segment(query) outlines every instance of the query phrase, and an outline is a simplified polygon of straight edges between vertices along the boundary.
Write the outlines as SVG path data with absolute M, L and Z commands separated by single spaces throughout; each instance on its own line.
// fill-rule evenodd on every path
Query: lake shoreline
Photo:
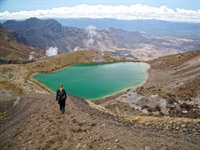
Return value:
M 30 77 L 34 74 L 41 73 L 47 73 L 54 72 L 62 70 L 71 66 L 86 65 L 91 65 L 89 64 L 94 65 L 102 65 L 106 64 L 121 63 L 131 63 L 129 62 L 143 63 L 150 64 L 148 62 L 144 61 L 118 61 L 108 62 L 104 61 L 106 62 L 92 62 L 80 63 L 68 64 L 65 66 L 60 68 L 56 68 L 48 71 L 46 71 L 32 72 L 29 76 L 28 74 L 28 78 L 32 78 Z
M 148 65 L 147 68 L 145 72 L 145 80 L 141 83 L 135 86 L 129 87 L 116 92 L 110 94 L 105 96 L 93 99 L 89 99 L 81 97 L 86 101 L 91 101 L 95 103 L 104 102 L 110 99 L 118 97 L 126 93 L 131 90 L 135 90 L 140 87 L 141 87 L 146 84 L 147 81 L 148 83 L 149 76 L 149 72 L 151 68 L 151 66 L 150 64 L 146 62 L 141 62 L 146 64 Z M 45 72 L 38 72 L 34 73 L 29 76 L 29 79 L 36 84 L 36 85 L 50 93 L 55 94 L 56 91 L 54 91 L 50 88 L 41 82 L 35 79 L 33 76 L 40 73 L 46 73 L 59 71 L 67 68 L 71 66 L 88 65 L 93 64 L 91 65 L 95 64 L 98 65 L 117 63 L 128 63 L 126 62 L 104 62 L 102 63 L 88 63 L 72 64 L 68 65 L 64 67 L 60 68 L 56 70 Z M 68 95 L 76 96 L 78 95 L 74 95 L 70 94 Z M 142 61 L 138 62 L 138 63 L 142 63 L 140 62 Z M 78 97 L 80 97 L 79 95 Z
M 54 91 L 44 84 L 33 78 L 33 75 L 35 75 L 39 73 L 34 73 L 30 76 L 30 80 L 36 84 L 36 85 L 45 90 L 48 92 L 53 94 L 54 92 Z
M 150 72 L 151 66 L 149 63 L 145 62 L 143 62 L 149 65 L 147 70 L 145 72 L 146 79 L 140 84 L 136 86 L 127 88 L 122 90 L 118 92 L 116 92 L 107 96 L 106 96 L 103 98 L 90 100 L 84 99 L 87 101 L 91 101 L 98 105 L 105 102 L 110 100 L 116 98 L 125 94 L 131 90 L 136 90 L 136 89 L 141 87 L 145 85 L 148 81 L 150 76 Z

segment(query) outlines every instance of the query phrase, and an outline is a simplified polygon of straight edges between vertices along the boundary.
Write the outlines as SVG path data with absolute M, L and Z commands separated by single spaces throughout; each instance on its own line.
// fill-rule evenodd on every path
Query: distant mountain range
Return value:
M 121 20 L 109 18 L 71 18 L 65 19 L 62 18 L 58 19 L 54 19 L 56 20 L 64 26 L 68 26 L 72 27 L 81 28 L 83 29 L 90 25 L 94 26 L 99 30 L 103 30 L 111 28 L 111 27 L 124 30 L 127 31 L 137 31 L 143 33 L 145 33 L 157 36 L 174 36 L 183 37 L 196 38 L 200 38 L 200 23 L 177 22 L 164 21 L 160 20 Z M 4 23 L 8 20 L 0 20 L 0 23 Z
M 158 20 L 127 20 L 107 19 L 108 18 L 103 19 L 79 18 L 75 19 L 75 18 L 71 19 L 57 19 L 58 22 L 65 26 L 70 26 L 80 28 L 86 28 L 87 26 L 92 25 L 96 27 L 97 29 L 102 30 L 107 29 L 111 27 L 120 29 L 128 31 L 136 31 L 153 35 L 160 36 L 172 36 L 185 37 L 196 38 L 200 38 L 200 23 L 195 23 L 177 22 L 173 22 Z
M 57 21 L 53 19 L 41 20 L 36 18 L 32 18 L 22 21 L 17 21 L 11 20 L 7 21 L 0 25 L 0 29 L 1 28 L 8 30 L 12 30 L 25 39 L 26 44 L 36 47 L 44 49 L 48 49 L 50 47 L 57 47 L 60 54 L 67 51 L 73 51 L 85 49 L 104 50 L 127 50 L 139 57 L 141 57 L 136 54 L 140 53 L 141 56 L 150 57 L 158 57 L 164 55 L 191 50 L 199 49 L 200 47 L 198 36 L 199 35 L 195 36 L 198 31 L 198 29 L 191 39 L 191 35 L 194 29 L 189 27 L 195 27 L 196 29 L 197 24 L 192 24 L 184 23 L 186 24 L 181 26 L 179 23 L 172 24 L 171 28 L 178 28 L 178 24 L 179 24 L 179 31 L 185 29 L 184 35 L 187 33 L 187 37 L 183 36 L 181 31 L 179 38 L 174 35 L 170 35 L 166 34 L 174 31 L 167 30 L 167 26 L 170 27 L 169 23 L 158 21 L 153 20 L 151 25 L 150 22 L 152 21 L 145 21 L 141 24 L 141 28 L 146 28 L 150 31 L 148 33 L 144 31 L 143 32 L 133 31 L 126 31 L 131 29 L 126 27 L 124 23 L 117 25 L 122 26 L 128 30 L 118 29 L 117 30 L 116 26 L 100 30 L 95 29 L 110 26 L 107 24 L 101 24 L 101 27 L 98 26 L 102 20 L 106 22 L 110 21 L 109 19 L 99 19 L 99 23 L 90 25 L 89 22 L 85 21 L 82 22 L 82 27 L 86 28 L 81 28 L 71 27 L 62 25 Z M 151 33 L 152 28 L 155 28 L 156 32 L 166 36 L 159 36 Z M 152 25 L 156 22 L 164 25 L 159 28 Z M 76 26 L 80 25 L 82 20 L 75 20 L 71 25 L 79 21 L 80 21 L 80 24 L 78 22 Z M 63 23 L 68 20 L 58 20 Z M 139 22 L 135 21 L 139 29 Z M 88 23 L 83 26 L 84 22 Z M 114 20 L 115 24 L 118 20 Z M 91 25 L 98 25 L 95 27 Z M 111 19 L 111 23 L 113 20 Z M 84 26 L 88 25 L 87 27 Z

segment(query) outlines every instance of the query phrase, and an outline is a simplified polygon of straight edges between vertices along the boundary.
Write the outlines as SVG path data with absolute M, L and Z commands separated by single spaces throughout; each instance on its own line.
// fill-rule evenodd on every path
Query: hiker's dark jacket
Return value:
M 61 92 L 59 89 L 58 89 L 56 93 L 56 101 L 60 102 L 59 103 L 63 101 L 66 101 L 67 97 L 67 96 L 66 92 L 63 88 Z

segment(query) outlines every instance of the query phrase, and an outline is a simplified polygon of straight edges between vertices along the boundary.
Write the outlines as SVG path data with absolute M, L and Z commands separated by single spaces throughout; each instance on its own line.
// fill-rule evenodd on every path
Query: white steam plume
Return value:
M 50 48 L 46 50 L 46 55 L 49 56 L 53 56 L 58 54 L 58 48 L 56 47 L 50 47 Z
M 77 47 L 74 48 L 73 51 L 78 51 L 78 50 L 81 50 L 81 48 L 77 46 Z M 82 48 L 83 49 L 83 48 Z
M 30 52 L 29 56 L 29 60 L 33 60 L 35 57 L 35 52 Z
M 93 46 L 95 41 L 95 37 L 96 39 L 97 37 L 96 27 L 91 25 L 85 28 L 85 32 L 87 33 L 87 38 L 88 38 L 86 42 L 85 43 L 86 46 L 89 47 Z
M 104 48 L 105 50 L 104 41 L 102 35 L 97 29 L 96 31 L 96 27 L 91 25 L 89 25 L 89 26 L 85 28 L 85 33 L 86 31 L 87 36 L 86 40 L 84 42 L 85 46 L 90 49 L 97 49 L 101 51 L 103 54 Z

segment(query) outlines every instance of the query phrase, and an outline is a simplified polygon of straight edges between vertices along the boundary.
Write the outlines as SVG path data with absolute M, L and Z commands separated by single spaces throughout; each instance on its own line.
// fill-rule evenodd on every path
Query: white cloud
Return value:
M 58 48 L 56 47 L 50 47 L 50 48 L 46 50 L 46 55 L 49 56 L 53 56 L 58 54 Z
M 175 10 L 167 7 L 167 6 L 156 7 L 152 7 L 145 5 L 140 4 L 128 5 L 130 6 L 122 5 L 113 6 L 111 5 L 91 5 L 81 4 L 83 5 L 79 5 L 71 7 L 64 7 L 42 10 L 23 11 L 17 12 L 10 12 L 6 11 L 2 13 L 0 13 L 0 18 L 3 19 L 24 19 L 32 17 L 43 18 L 80 18 L 84 17 L 89 18 L 107 18 L 126 19 L 130 20 L 135 19 L 158 19 L 172 21 L 196 22 L 200 23 L 200 10 L 189 10 L 177 8 Z

